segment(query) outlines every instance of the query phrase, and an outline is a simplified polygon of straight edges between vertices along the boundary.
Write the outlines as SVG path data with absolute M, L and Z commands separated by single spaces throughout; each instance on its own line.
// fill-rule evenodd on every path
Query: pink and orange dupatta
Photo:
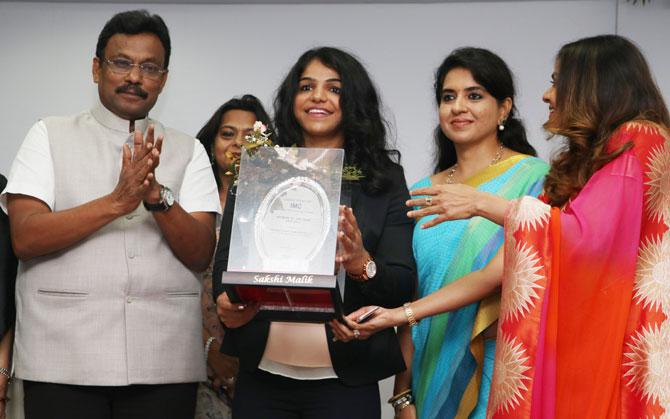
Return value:
M 514 203 L 505 221 L 505 267 L 494 374 L 487 416 L 497 418 L 659 418 L 670 413 L 670 215 L 670 139 L 662 128 L 646 122 L 633 123 L 621 127 L 609 141 L 608 148 L 614 150 L 629 142 L 634 143 L 632 147 L 595 173 L 578 195 L 563 208 L 553 208 L 540 200 L 525 196 Z

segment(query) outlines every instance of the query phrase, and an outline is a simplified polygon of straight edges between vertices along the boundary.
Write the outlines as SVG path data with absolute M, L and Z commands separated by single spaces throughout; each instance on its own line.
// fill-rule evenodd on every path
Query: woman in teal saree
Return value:
M 542 191 L 542 181 L 548 169 L 547 164 L 535 157 L 535 151 L 526 138 L 524 127 L 515 114 L 513 76 L 504 61 L 490 51 L 474 48 L 462 48 L 451 53 L 437 70 L 435 82 L 436 99 L 439 107 L 440 124 L 435 133 L 438 154 L 435 174 L 419 181 L 411 188 L 417 192 L 424 188 L 443 183 L 460 183 L 509 199 L 527 195 L 537 196 Z M 411 385 L 416 411 L 412 405 L 396 407 L 398 417 L 424 419 L 462 417 L 484 418 L 493 368 L 493 355 L 495 351 L 495 326 L 499 309 L 499 296 L 494 296 L 454 311 L 425 319 L 412 330 L 412 344 L 408 345 L 409 335 L 407 328 L 400 333 L 407 360 L 411 359 Z M 470 272 L 480 269 L 494 256 L 503 242 L 503 231 L 501 227 L 481 217 L 465 220 L 447 221 L 428 229 L 422 227 L 435 221 L 435 215 L 419 219 L 414 230 L 413 247 L 419 275 L 418 299 L 428 295 Z M 409 371 L 396 377 L 395 395 L 410 387 Z

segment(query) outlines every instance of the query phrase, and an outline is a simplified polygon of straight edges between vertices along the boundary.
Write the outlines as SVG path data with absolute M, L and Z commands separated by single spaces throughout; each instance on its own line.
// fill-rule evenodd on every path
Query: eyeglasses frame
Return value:
M 110 70 L 116 74 L 125 75 L 129 74 L 132 70 L 133 67 L 137 67 L 139 70 L 141 75 L 150 79 L 156 80 L 160 80 L 169 70 L 164 68 L 161 68 L 157 65 L 156 66 L 160 69 L 155 74 L 147 72 L 143 67 L 146 63 L 135 63 L 129 60 L 130 64 L 130 68 L 126 70 L 121 69 L 117 67 L 113 60 L 104 57 L 100 60 L 107 64 Z

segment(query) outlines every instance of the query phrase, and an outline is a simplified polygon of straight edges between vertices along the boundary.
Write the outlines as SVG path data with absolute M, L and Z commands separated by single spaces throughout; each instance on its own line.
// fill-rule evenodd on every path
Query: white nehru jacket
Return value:
M 17 319 L 14 356 L 16 376 L 27 380 L 86 385 L 103 385 L 154 384 L 202 381 L 206 376 L 202 349 L 199 275 L 185 267 L 173 254 L 152 215 L 140 205 L 131 213 L 117 219 L 69 248 L 43 256 L 20 262 L 17 280 Z M 26 194 L 42 200 L 55 212 L 83 204 L 110 193 L 118 181 L 123 144 L 132 143 L 132 135 L 128 131 L 128 123 L 98 104 L 94 109 L 72 117 L 49 117 L 35 125 L 22 147 L 13 166 L 5 193 Z M 149 124 L 155 124 L 157 134 L 165 135 L 160 164 L 156 171 L 156 180 L 174 190 L 178 203 L 188 212 L 220 212 L 217 188 L 207 157 L 197 140 L 152 120 L 135 121 L 136 129 L 145 131 Z

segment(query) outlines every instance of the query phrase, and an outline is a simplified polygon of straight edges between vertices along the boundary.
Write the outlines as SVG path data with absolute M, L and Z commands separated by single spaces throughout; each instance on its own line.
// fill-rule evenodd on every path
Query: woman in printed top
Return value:
M 270 119 L 260 100 L 249 93 L 239 97 L 231 98 L 219 107 L 200 130 L 196 136 L 203 145 L 209 156 L 219 191 L 221 207 L 225 208 L 229 197 L 233 192 L 234 165 L 241 152 L 241 146 L 246 136 L 250 134 L 256 121 L 260 121 L 271 130 Z M 226 419 L 231 417 L 230 407 L 239 365 L 237 358 L 220 353 L 220 349 L 225 333 L 216 313 L 216 305 L 213 297 L 212 266 L 203 275 L 203 290 L 201 298 L 203 321 L 203 343 L 206 355 L 208 380 L 199 386 L 195 419 Z M 220 220 L 217 220 L 217 237 L 219 236 Z

